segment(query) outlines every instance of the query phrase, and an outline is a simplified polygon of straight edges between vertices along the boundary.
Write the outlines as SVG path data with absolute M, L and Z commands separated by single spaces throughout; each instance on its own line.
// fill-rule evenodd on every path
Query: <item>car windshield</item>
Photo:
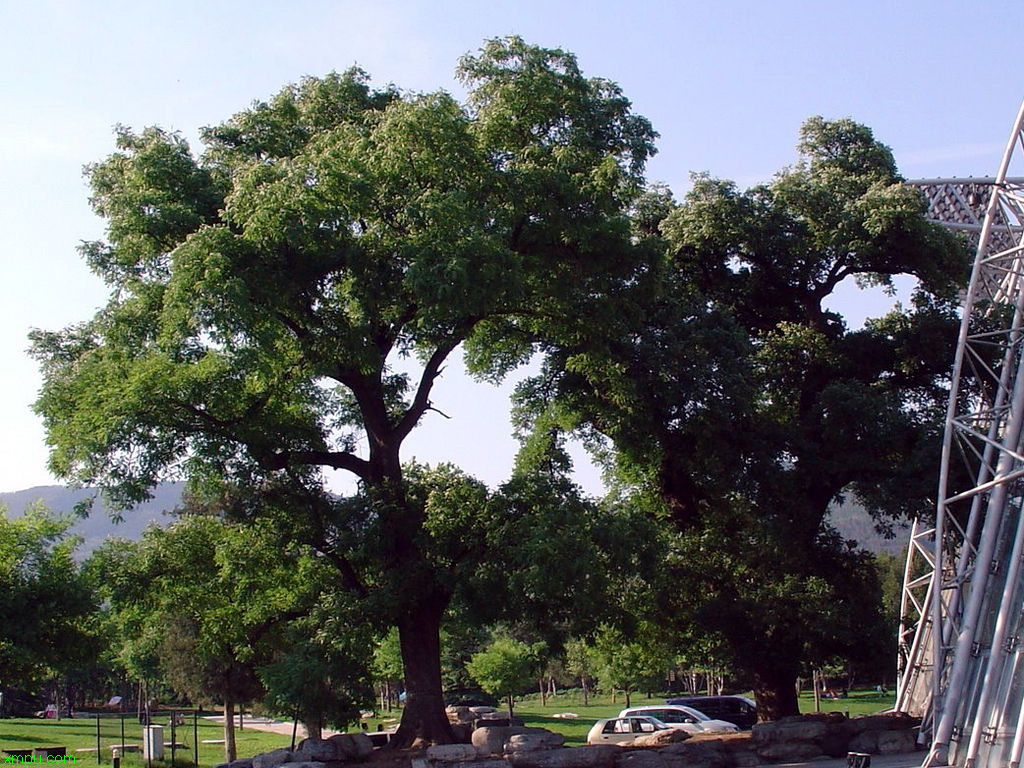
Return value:
M 679 707 L 683 710 L 693 718 L 698 721 L 707 721 L 712 719 L 706 715 L 698 710 L 688 707 Z

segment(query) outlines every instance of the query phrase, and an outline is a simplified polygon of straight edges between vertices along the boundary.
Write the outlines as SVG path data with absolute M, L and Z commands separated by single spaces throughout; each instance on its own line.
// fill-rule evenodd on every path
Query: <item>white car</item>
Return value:
M 604 744 L 629 745 L 641 736 L 664 730 L 669 730 L 670 726 L 652 717 L 647 716 L 627 717 L 599 719 L 587 734 L 587 745 Z
M 740 729 L 734 724 L 723 720 L 713 719 L 698 710 L 683 705 L 647 705 L 624 709 L 619 713 L 618 717 L 651 717 L 671 727 L 681 729 L 691 733 L 718 732 L 736 732 Z

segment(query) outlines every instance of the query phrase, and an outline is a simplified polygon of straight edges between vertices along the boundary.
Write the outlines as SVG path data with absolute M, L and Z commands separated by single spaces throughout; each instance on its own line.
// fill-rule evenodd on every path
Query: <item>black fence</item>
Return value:
M 119 768 L 122 759 L 130 755 L 138 755 L 147 767 L 151 768 L 154 762 L 151 751 L 145 749 L 146 726 L 162 726 L 163 748 L 163 758 L 157 764 L 175 767 L 210 765 L 223 762 L 223 743 L 216 739 L 204 745 L 199 738 L 199 712 L 195 710 L 172 710 L 147 713 L 140 716 L 131 713 L 96 714 L 91 716 L 95 722 L 95 751 L 97 764 L 110 763 Z

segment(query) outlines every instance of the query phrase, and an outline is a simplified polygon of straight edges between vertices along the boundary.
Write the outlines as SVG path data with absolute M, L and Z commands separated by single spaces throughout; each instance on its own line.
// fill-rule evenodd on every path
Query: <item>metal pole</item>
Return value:
M 171 711 L 170 718 L 171 746 L 171 762 L 172 768 L 175 768 L 176 740 L 176 711 Z
M 990 652 L 981 695 L 978 701 L 977 710 L 966 757 L 967 764 L 973 765 L 979 750 L 983 733 L 983 726 L 986 719 L 1008 655 L 1011 651 L 1005 647 L 1009 624 L 1017 617 L 1009 615 L 1013 605 L 1021 568 L 1021 556 L 1024 551 L 1024 514 L 1020 514 L 1017 525 L 1010 561 L 1011 566 L 1004 587 L 1002 602 L 999 609 L 995 628 L 991 641 Z
M 120 743 L 122 746 L 122 750 L 125 743 L 125 733 L 124 712 L 122 711 L 120 715 L 120 728 L 121 734 Z
M 97 763 L 99 764 L 101 761 L 101 753 L 100 730 L 100 719 L 97 713 L 96 720 L 96 743 Z
M 297 727 L 297 723 L 298 713 L 296 712 L 293 718 L 293 728 L 291 742 L 291 750 L 295 750 L 295 746 Z
M 198 753 L 199 749 L 199 744 L 197 728 L 198 728 L 197 722 L 198 718 L 198 713 L 194 708 L 193 713 L 193 726 L 194 756 L 194 760 L 196 768 L 199 768 L 199 757 Z

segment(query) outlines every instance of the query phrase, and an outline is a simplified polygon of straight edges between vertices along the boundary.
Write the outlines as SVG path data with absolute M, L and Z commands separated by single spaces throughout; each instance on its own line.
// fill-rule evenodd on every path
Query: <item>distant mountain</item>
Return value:
M 108 512 L 99 499 L 89 517 L 75 521 L 72 531 L 83 538 L 83 544 L 78 551 L 79 557 L 85 557 L 109 537 L 138 540 L 149 523 L 167 525 L 171 519 L 168 513 L 180 504 L 184 483 L 165 483 L 156 487 L 152 499 L 123 514 L 123 522 L 117 523 L 111 520 Z M 897 530 L 895 538 L 888 539 L 876 531 L 874 523 L 863 507 L 853 501 L 848 501 L 831 509 L 828 520 L 844 538 L 856 540 L 862 548 L 872 552 L 899 555 L 909 541 L 909 524 Z M 20 491 L 0 493 L 0 506 L 6 507 L 11 517 L 19 517 L 32 502 L 40 501 L 55 512 L 73 514 L 75 504 L 97 493 L 95 489 L 72 489 L 61 486 L 40 486 Z
M 98 497 L 90 515 L 83 519 L 77 519 L 71 530 L 83 539 L 83 543 L 76 553 L 77 557 L 84 558 L 108 538 L 140 539 L 145 528 L 152 523 L 167 525 L 172 519 L 167 513 L 179 506 L 184 487 L 184 483 L 164 483 L 153 489 L 153 498 L 124 513 L 122 522 L 113 522 L 107 509 Z M 10 518 L 20 517 L 31 504 L 39 501 L 54 512 L 74 516 L 74 505 L 98 494 L 96 489 L 88 488 L 74 489 L 61 486 L 40 486 L 15 492 L 0 492 L 0 507 L 5 507 Z
M 848 500 L 842 504 L 834 506 L 829 514 L 828 521 L 844 538 L 856 540 L 862 548 L 875 553 L 884 553 L 899 556 L 908 544 L 910 536 L 910 527 L 907 523 L 896 528 L 894 538 L 887 538 L 876 530 L 874 521 L 862 506 L 854 501 Z

